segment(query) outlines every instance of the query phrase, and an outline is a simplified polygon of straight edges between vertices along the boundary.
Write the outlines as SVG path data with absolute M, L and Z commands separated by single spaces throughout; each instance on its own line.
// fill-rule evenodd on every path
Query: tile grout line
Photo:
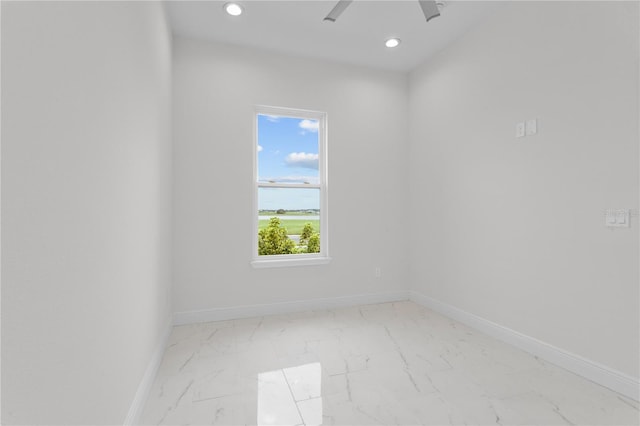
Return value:
M 298 400 L 297 402 L 294 396 L 289 382 L 285 372 L 284 373 L 284 369 L 280 369 L 281 372 L 284 378 L 288 388 L 289 389 L 292 400 L 300 417 L 301 423 L 303 425 L 305 425 L 305 420 L 302 415 L 298 406 Z

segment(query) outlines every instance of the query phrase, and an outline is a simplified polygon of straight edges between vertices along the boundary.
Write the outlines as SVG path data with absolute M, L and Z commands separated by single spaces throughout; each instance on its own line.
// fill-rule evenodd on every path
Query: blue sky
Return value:
M 270 181 L 285 183 L 319 183 L 318 160 L 318 121 L 298 118 L 280 117 L 258 114 L 258 179 L 263 182 Z M 302 189 L 262 188 L 259 192 L 259 209 L 319 209 L 319 189 Z

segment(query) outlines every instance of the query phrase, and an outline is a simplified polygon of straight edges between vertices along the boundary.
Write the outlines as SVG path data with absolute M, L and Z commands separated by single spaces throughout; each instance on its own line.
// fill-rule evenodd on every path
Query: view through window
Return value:
M 323 206 L 325 197 L 324 154 L 324 137 L 325 117 L 323 113 L 272 108 L 262 109 L 256 113 L 256 151 L 257 253 L 258 257 L 271 256 L 299 256 L 316 257 L 326 254 L 323 227 Z

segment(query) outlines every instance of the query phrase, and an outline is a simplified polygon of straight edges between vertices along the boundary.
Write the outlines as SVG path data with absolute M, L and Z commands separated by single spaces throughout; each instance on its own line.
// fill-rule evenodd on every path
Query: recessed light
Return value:
M 232 16 L 238 16 L 242 14 L 243 12 L 243 8 L 239 4 L 231 2 L 224 4 L 224 9 L 226 13 Z
M 397 38 L 391 38 L 385 41 L 385 46 L 389 48 L 394 48 L 400 45 L 401 40 Z

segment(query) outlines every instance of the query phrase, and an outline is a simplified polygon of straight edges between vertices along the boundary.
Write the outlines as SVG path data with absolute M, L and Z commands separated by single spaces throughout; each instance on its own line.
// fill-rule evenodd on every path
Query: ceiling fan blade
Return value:
M 427 22 L 436 17 L 440 16 L 440 13 L 437 4 L 435 0 L 419 0 L 419 2 Z
M 349 5 L 354 0 L 339 0 L 337 4 L 334 7 L 324 19 L 324 21 L 328 21 L 335 22 L 336 20 Z

